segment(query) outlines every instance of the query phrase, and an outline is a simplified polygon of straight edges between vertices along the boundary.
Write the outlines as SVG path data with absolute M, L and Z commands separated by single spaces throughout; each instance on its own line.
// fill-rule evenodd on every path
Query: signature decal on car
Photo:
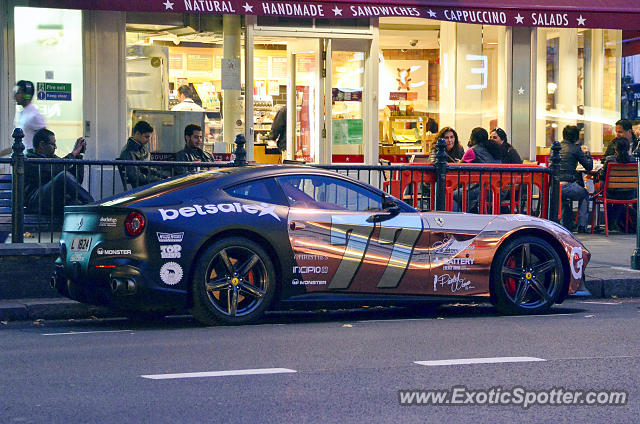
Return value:
M 157 232 L 157 237 L 159 242 L 176 243 L 181 243 L 183 239 L 184 232 L 172 233 Z
M 575 279 L 581 279 L 583 270 L 583 262 L 584 264 L 582 249 L 579 247 L 573 247 L 570 253 L 570 267 L 572 275 Z
M 460 277 L 459 271 L 457 274 L 449 275 L 451 274 L 434 275 L 433 284 L 433 291 L 437 293 L 438 288 L 442 288 L 447 287 L 451 293 L 455 293 L 463 290 L 467 291 L 475 288 L 470 280 L 466 280 Z
M 204 215 L 222 213 L 243 213 L 254 214 L 258 213 L 258 216 L 269 215 L 280 222 L 280 218 L 275 212 L 275 206 L 270 206 L 266 203 L 256 204 L 242 204 L 235 202 L 233 203 L 207 204 L 203 205 L 195 204 L 191 206 L 183 207 L 176 209 L 158 209 L 161 215 L 163 221 L 176 219 L 180 216 L 188 218 L 198 215 Z
M 183 275 L 183 271 L 181 266 L 175 262 L 167 262 L 161 267 L 160 271 L 160 275 L 161 279 L 165 284 L 170 285 L 174 285 L 178 284 L 181 280 Z

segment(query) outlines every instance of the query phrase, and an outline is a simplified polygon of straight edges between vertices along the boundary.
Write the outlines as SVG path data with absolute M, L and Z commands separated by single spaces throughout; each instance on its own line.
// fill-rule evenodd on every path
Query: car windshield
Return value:
M 133 191 L 125 193 L 103 200 L 100 206 L 114 206 L 121 205 L 143 199 L 161 193 L 208 181 L 222 177 L 230 173 L 229 169 L 222 168 L 196 174 L 192 174 L 181 177 L 171 179 L 163 182 L 157 183 L 151 186 L 138 191 Z

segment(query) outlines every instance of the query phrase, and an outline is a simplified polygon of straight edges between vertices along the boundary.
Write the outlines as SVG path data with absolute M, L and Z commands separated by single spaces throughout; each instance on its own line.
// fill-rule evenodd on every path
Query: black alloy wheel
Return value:
M 512 240 L 502 247 L 494 260 L 491 275 L 491 291 L 493 303 L 498 312 L 505 314 L 531 314 L 545 312 L 555 303 L 564 285 L 564 271 L 560 257 L 555 249 L 546 241 L 536 237 L 527 236 Z
M 193 281 L 193 315 L 199 321 L 207 325 L 220 324 L 234 325 L 251 323 L 260 318 L 273 299 L 275 288 L 275 270 L 269 257 L 262 247 L 245 238 L 235 237 L 221 240 L 211 245 L 202 256 L 197 266 Z

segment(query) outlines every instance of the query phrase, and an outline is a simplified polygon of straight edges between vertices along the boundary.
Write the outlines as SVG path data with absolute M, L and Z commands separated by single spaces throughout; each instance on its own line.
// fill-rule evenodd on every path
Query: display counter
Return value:
M 254 161 L 257 163 L 282 163 L 282 156 L 279 149 L 270 147 L 265 143 L 254 144 Z

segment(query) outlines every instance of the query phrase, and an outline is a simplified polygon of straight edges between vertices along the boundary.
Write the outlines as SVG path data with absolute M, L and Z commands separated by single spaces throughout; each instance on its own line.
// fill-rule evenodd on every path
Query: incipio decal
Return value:
M 101 217 L 99 221 L 99 227 L 116 227 L 117 225 L 117 218 L 107 217 Z
M 96 249 L 96 254 L 99 255 L 129 255 L 133 252 L 132 251 L 128 249 L 107 249 L 100 248 Z
M 308 274 L 326 274 L 328 271 L 328 266 L 294 266 L 293 269 L 293 273 Z
M 161 258 L 165 259 L 170 258 L 175 258 L 173 259 L 181 258 L 181 246 L 177 244 L 173 245 L 161 245 L 160 248 L 161 254 Z
M 573 247 L 570 254 L 570 265 L 572 276 L 576 279 L 582 279 L 583 265 L 584 262 L 583 257 L 583 253 L 581 247 Z
M 258 214 L 258 216 L 269 215 L 280 221 L 280 217 L 275 212 L 275 206 L 270 206 L 265 203 L 257 205 L 244 205 L 237 202 L 232 203 L 227 203 L 200 205 L 195 205 L 183 207 L 176 209 L 158 209 L 161 215 L 163 221 L 176 219 L 181 216 L 185 218 L 189 218 L 198 215 L 212 215 L 220 213 L 239 213 Z
M 157 237 L 159 242 L 176 243 L 181 243 L 183 239 L 184 232 L 173 233 L 169 233 L 157 232 Z
M 170 285 L 175 285 L 179 283 L 183 275 L 183 271 L 181 267 L 178 263 L 174 262 L 167 262 L 161 267 L 160 271 L 160 275 L 161 279 L 165 284 Z

